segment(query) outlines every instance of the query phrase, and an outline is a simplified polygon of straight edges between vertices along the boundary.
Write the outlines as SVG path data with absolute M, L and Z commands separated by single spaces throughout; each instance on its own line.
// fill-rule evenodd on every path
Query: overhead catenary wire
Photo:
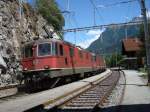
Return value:
M 75 12 L 70 10 L 70 4 L 69 0 L 67 0 L 66 4 L 67 2 L 66 8 L 67 9 L 63 11 L 67 12 L 67 14 L 66 18 L 71 27 L 73 27 L 74 26 L 72 22 L 72 19 L 76 27 L 79 27 L 78 23 L 75 16 Z M 76 39 L 77 35 L 77 34 L 78 33 L 74 32 L 74 40 L 75 46 L 77 41 Z M 80 39 L 84 39 L 82 38 L 77 38 L 79 39 L 82 41 L 84 41 Z M 64 31 L 64 33 L 65 33 L 65 32 Z
M 127 1 L 122 1 L 110 4 L 107 4 L 103 7 L 105 8 L 114 6 L 124 4 L 131 3 L 139 0 L 129 0 Z M 96 6 L 99 7 L 101 6 Z
M 93 0 L 89 0 L 92 5 L 93 5 L 94 9 L 94 11 L 96 10 L 98 15 L 103 22 L 104 22 L 104 20 L 99 11 Z M 96 21 L 94 20 L 95 21 L 94 24 L 96 24 Z M 94 12 L 94 13 L 95 13 L 96 12 Z M 95 16 L 95 15 L 94 14 L 94 16 Z M 95 17 L 94 18 L 95 20 Z
M 118 26 L 126 26 L 126 27 L 131 25 L 142 24 L 142 22 L 140 21 L 135 21 L 137 22 L 133 22 L 123 23 L 115 24 L 101 25 L 96 25 L 88 27 L 76 28 L 68 29 L 61 31 L 64 32 L 72 32 L 81 31 L 88 30 L 86 31 L 90 30 L 97 29 L 104 27 L 105 29 L 105 27 Z M 127 0 L 129 1 L 125 1 L 117 2 L 112 4 L 108 4 L 105 6 L 112 6 L 120 4 L 124 4 L 134 2 L 139 0 Z M 101 16 L 99 13 L 98 9 L 96 8 L 98 8 L 92 0 L 90 0 L 91 3 L 97 12 L 98 12 L 99 16 Z
M 109 27 L 113 27 L 126 26 L 124 25 L 128 26 L 135 25 L 139 25 L 143 24 L 143 21 L 133 21 L 135 22 L 132 21 L 127 23 L 126 22 L 124 23 L 111 24 L 101 25 L 92 26 L 86 27 L 75 28 L 62 30 L 61 32 L 75 32 L 79 31 L 77 32 L 82 31 L 87 31 L 97 29 Z M 150 23 L 150 21 L 147 22 Z

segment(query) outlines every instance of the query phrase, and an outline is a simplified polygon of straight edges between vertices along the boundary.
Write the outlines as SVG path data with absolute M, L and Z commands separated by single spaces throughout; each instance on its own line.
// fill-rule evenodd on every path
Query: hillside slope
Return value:
M 112 54 L 114 52 L 119 51 L 120 53 L 121 49 L 121 42 L 124 37 L 125 39 L 125 26 L 119 26 L 121 27 L 116 27 L 106 28 L 106 29 L 99 38 L 92 43 L 91 42 L 90 46 L 86 49 L 93 52 L 95 53 L 104 54 L 108 55 L 106 54 Z M 138 35 L 139 34 L 139 30 L 140 30 L 139 26 L 137 26 L 133 25 L 135 26 L 127 26 L 127 31 L 128 37 L 131 37 L 131 39 L 134 35 L 134 37 Z

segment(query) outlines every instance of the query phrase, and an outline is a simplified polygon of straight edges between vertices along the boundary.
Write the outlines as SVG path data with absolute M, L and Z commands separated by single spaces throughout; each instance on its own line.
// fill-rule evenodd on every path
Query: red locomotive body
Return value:
M 35 86 L 37 87 L 37 83 L 40 84 L 48 86 L 48 84 L 56 83 L 60 78 L 71 77 L 84 77 L 92 73 L 99 72 L 105 70 L 105 63 L 102 57 L 96 55 L 84 50 L 69 43 L 64 41 L 53 39 L 46 39 L 44 40 L 37 40 L 33 42 L 26 43 L 23 48 L 22 51 L 23 51 L 22 56 L 23 75 L 24 75 L 26 85 L 28 85 L 28 88 Z

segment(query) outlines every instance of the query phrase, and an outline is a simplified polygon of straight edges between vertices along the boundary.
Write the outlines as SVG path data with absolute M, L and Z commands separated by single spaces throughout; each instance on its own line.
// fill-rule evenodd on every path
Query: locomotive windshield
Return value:
M 32 45 L 26 45 L 24 48 L 24 57 L 29 58 L 27 57 L 32 57 L 33 56 L 33 52 Z
M 38 56 L 42 56 L 51 55 L 51 44 L 49 43 L 45 43 L 43 44 L 39 44 L 38 47 Z

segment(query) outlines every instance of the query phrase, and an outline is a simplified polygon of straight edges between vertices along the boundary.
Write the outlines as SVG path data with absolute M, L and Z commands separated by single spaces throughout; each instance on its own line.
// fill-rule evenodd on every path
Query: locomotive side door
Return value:
M 74 47 L 70 46 L 69 49 L 70 54 L 69 52 L 70 56 L 70 61 L 73 72 L 74 75 L 75 73 L 75 68 L 74 55 Z

